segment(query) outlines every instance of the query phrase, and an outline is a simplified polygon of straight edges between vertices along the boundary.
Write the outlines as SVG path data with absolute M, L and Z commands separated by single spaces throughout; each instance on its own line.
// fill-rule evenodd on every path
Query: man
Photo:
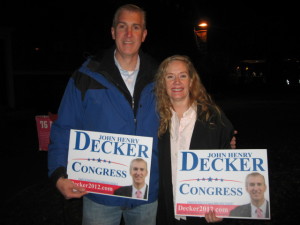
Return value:
M 158 187 L 157 137 L 158 119 L 155 109 L 155 101 L 152 82 L 157 68 L 156 62 L 140 50 L 140 46 L 147 36 L 145 13 L 142 9 L 134 5 L 129 4 L 120 7 L 115 13 L 111 31 L 112 37 L 115 41 L 115 46 L 104 53 L 89 59 L 73 74 L 68 83 L 58 113 L 58 117 L 51 129 L 51 144 L 49 145 L 48 160 L 49 175 L 62 195 L 67 199 L 83 197 L 83 225 L 95 224 L 110 225 L 119 225 L 122 215 L 126 225 L 154 225 L 156 218 Z M 148 199 L 147 201 L 98 194 L 88 193 L 84 189 L 73 184 L 67 177 L 66 171 L 68 151 L 68 146 L 70 129 L 75 129 L 124 134 L 153 137 L 153 143 L 151 169 Z
M 245 217 L 260 218 L 260 219 L 264 218 L 268 218 L 270 217 L 269 212 L 269 202 L 266 200 L 264 195 L 267 188 L 266 184 L 265 183 L 265 179 L 263 175 L 257 172 L 249 173 L 246 177 L 246 190 L 249 194 L 250 195 L 251 203 L 244 205 L 239 206 L 234 209 L 230 212 L 230 216 L 235 217 Z
M 148 186 L 145 181 L 145 179 L 148 174 L 147 166 L 147 162 L 144 159 L 140 158 L 136 158 L 131 161 L 130 168 L 130 174 L 132 178 L 133 182 L 133 184 L 129 186 L 120 187 L 119 189 L 115 190 L 114 194 L 117 195 L 128 197 L 138 198 L 139 199 L 144 198 L 142 199 L 147 199 L 148 191 Z

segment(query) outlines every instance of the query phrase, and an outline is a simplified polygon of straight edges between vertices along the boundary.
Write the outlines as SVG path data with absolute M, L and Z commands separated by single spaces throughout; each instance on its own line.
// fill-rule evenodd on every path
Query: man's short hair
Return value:
M 146 29 L 146 12 L 141 8 L 133 4 L 125 4 L 127 5 L 120 6 L 116 11 L 114 15 L 114 16 L 112 25 L 115 29 L 117 25 L 119 21 L 118 21 L 120 13 L 124 10 L 128 11 L 133 12 L 141 13 L 143 17 L 143 29 Z
M 146 166 L 146 170 L 148 171 L 147 166 L 147 161 L 146 161 L 142 158 L 136 158 L 132 160 L 130 164 L 130 170 L 131 172 L 133 162 L 144 162 Z
M 246 184 L 247 187 L 248 183 L 248 178 L 252 176 L 255 176 L 253 177 L 257 176 L 261 176 L 263 179 L 265 185 L 265 179 L 263 175 L 258 172 L 253 172 L 247 175 L 245 180 Z

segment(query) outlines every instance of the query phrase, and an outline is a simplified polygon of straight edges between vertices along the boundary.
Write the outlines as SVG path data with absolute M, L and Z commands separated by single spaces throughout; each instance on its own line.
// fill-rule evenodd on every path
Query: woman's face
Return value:
M 168 96 L 169 96 L 172 103 L 176 103 L 180 102 L 189 104 L 189 90 L 192 82 L 190 77 L 189 74 L 187 66 L 185 62 L 177 60 L 174 60 L 169 63 L 166 69 L 165 79 L 167 92 Z

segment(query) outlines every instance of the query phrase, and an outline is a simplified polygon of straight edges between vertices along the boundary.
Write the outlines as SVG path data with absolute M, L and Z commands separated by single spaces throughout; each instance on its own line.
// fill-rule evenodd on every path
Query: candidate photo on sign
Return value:
M 140 199 L 147 199 L 148 193 L 148 186 L 145 181 L 145 177 L 146 178 L 148 174 L 147 163 L 144 159 L 140 158 L 136 158 L 131 161 L 130 166 L 130 174 L 132 178 L 132 185 L 126 186 L 121 187 L 116 190 L 115 189 L 114 195 L 117 195 L 126 197 L 130 197 Z

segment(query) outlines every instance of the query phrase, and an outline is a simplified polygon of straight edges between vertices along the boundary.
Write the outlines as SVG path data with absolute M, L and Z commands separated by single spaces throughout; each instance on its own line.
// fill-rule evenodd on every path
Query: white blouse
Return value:
M 180 120 L 176 112 L 172 110 L 173 116 L 172 114 L 171 123 L 170 137 L 171 153 L 171 160 L 172 174 L 173 194 L 174 206 L 175 208 L 176 188 L 176 184 L 177 158 L 179 150 L 189 150 L 191 140 L 197 116 L 196 107 L 197 106 L 193 105 L 185 112 L 184 112 L 183 116 Z M 185 219 L 186 219 L 186 217 L 182 217 L 176 216 L 174 217 L 179 220 L 180 218 Z

